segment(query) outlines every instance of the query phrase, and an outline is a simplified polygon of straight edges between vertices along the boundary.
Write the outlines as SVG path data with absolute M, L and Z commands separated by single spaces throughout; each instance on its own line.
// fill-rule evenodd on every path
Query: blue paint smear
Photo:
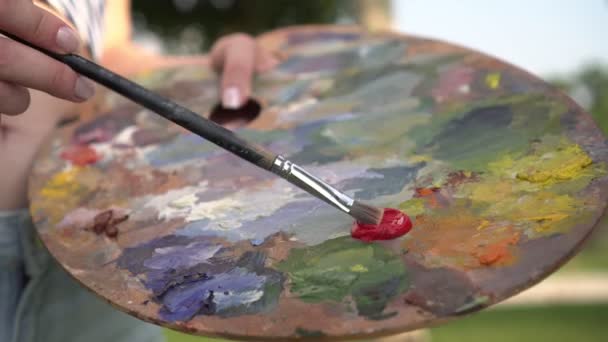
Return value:
M 298 74 L 303 73 L 328 72 L 335 72 L 355 65 L 358 60 L 357 56 L 350 51 L 340 51 L 335 53 L 322 55 L 310 56 L 293 56 L 282 64 L 278 66 L 279 71 Z
M 263 292 L 267 277 L 254 274 L 243 268 L 237 267 L 227 272 L 183 286 L 177 286 L 167 291 L 162 298 L 163 307 L 160 312 L 162 318 L 171 321 L 184 321 L 190 319 L 199 313 L 206 314 L 220 314 L 228 310 L 257 301 L 258 293 Z
M 197 135 L 188 133 L 189 134 L 183 134 L 178 136 L 170 142 L 166 143 L 151 151 L 145 154 L 145 158 L 150 165 L 156 167 L 161 167 L 171 165 L 196 159 L 204 159 L 213 154 L 223 152 L 213 145 Z
M 269 216 L 261 217 L 248 221 L 241 222 L 241 226 L 233 229 L 215 230 L 209 226 L 210 220 L 203 220 L 192 222 L 174 233 L 178 236 L 192 238 L 204 236 L 212 236 L 222 238 L 232 242 L 248 240 L 253 244 L 264 240 L 273 235 L 281 232 L 293 235 L 299 240 L 309 245 L 314 245 L 323 242 L 327 235 L 346 235 L 350 232 L 351 221 L 346 214 L 338 212 L 332 207 L 321 201 L 313 198 L 308 200 L 309 195 L 303 193 L 302 197 L 308 198 L 289 203 L 278 209 Z
M 295 32 L 288 35 L 287 45 L 295 45 L 311 43 L 319 42 L 340 41 L 348 42 L 351 41 L 358 40 L 361 38 L 361 34 L 357 33 L 326 32 L 314 32 L 310 33 L 306 32 Z
M 176 231 L 175 234 L 178 236 L 196 237 L 205 236 L 211 236 L 220 237 L 229 241 L 234 242 L 242 240 L 243 238 L 241 231 L 237 228 L 232 230 L 223 230 L 219 231 L 211 228 L 209 226 L 211 222 L 209 219 L 201 219 L 203 220 L 192 221 L 182 228 Z
M 125 249 L 117 261 L 118 267 L 128 270 L 133 274 L 140 275 L 143 283 L 152 293 L 152 299 L 161 305 L 159 312 L 160 317 L 168 321 L 187 321 L 197 315 L 217 315 L 226 317 L 264 312 L 275 306 L 282 288 L 284 277 L 280 272 L 265 267 L 266 255 L 261 252 L 246 252 L 239 256 L 233 250 L 214 243 L 208 236 L 191 237 L 170 235 L 137 246 Z
M 177 246 L 161 248 L 157 248 L 154 255 L 144 261 L 143 265 L 149 269 L 162 270 L 172 268 L 178 268 L 193 267 L 200 263 L 207 263 L 210 258 L 214 256 L 217 251 L 222 247 L 218 245 L 210 245 L 205 242 L 194 242 L 184 246 Z
M 343 49 L 332 53 L 328 53 L 320 55 L 295 55 L 277 67 L 279 70 L 289 73 L 316 73 L 320 72 L 333 73 L 344 71 L 348 69 L 364 69 L 378 67 L 394 63 L 399 60 L 405 55 L 406 47 L 406 43 L 397 39 L 375 43 L 360 44 L 350 49 Z
M 368 169 L 368 171 L 382 175 L 382 177 L 374 178 L 351 178 L 343 181 L 336 186 L 344 191 L 352 190 L 356 190 L 354 197 L 363 200 L 371 200 L 383 196 L 396 194 L 402 191 L 405 186 L 416 178 L 419 170 L 423 168 L 426 164 L 420 163 L 412 166 L 402 166 L 373 169 Z
M 266 239 L 260 238 L 254 238 L 256 239 L 251 239 L 250 242 L 253 246 L 259 246 L 263 244 L 265 240 Z

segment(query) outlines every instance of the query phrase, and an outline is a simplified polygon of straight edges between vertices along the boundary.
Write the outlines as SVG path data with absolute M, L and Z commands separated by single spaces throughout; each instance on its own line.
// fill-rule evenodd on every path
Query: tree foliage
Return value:
M 584 67 L 572 77 L 553 80 L 553 83 L 567 92 L 572 92 L 577 88 L 582 87 L 591 94 L 591 100 L 586 109 L 592 115 L 599 127 L 603 130 L 604 134 L 608 134 L 608 68 L 599 64 L 591 64 Z
M 133 8 L 136 18 L 144 19 L 146 28 L 166 39 L 174 39 L 185 29 L 189 27 L 196 27 L 204 38 L 203 47 L 207 47 L 220 36 L 236 32 L 246 32 L 254 35 L 277 28 L 297 24 L 326 23 L 334 23 L 339 20 L 352 20 L 354 9 L 353 2 L 345 0 L 307 0 L 303 1 L 287 0 L 257 1 L 247 0 L 183 0 L 165 1 L 133 0 Z

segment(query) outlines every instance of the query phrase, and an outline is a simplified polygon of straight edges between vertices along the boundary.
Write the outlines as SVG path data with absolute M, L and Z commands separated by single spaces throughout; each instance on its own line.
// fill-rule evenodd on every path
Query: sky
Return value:
M 404 32 L 448 41 L 472 48 L 500 58 L 541 76 L 568 75 L 585 64 L 595 61 L 608 65 L 608 0 L 477 0 L 393 0 L 396 29 Z

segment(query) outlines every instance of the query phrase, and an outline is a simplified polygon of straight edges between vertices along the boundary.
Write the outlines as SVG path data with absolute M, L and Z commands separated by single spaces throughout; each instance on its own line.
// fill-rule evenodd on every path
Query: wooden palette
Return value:
M 351 219 L 318 200 L 118 96 L 110 95 L 100 115 L 71 124 L 53 137 L 36 166 L 31 182 L 32 213 L 44 245 L 75 279 L 118 308 L 144 320 L 194 334 L 269 341 L 309 337 L 335 339 L 388 335 L 428 326 L 492 305 L 542 280 L 574 254 L 593 229 L 606 207 L 606 163 L 608 156 L 605 139 L 590 117 L 568 98 L 540 80 L 499 60 L 447 43 L 393 34 L 374 34 L 344 27 L 297 27 L 269 33 L 260 38 L 261 43 L 288 56 L 276 70 L 257 79 L 254 96 L 263 104 L 262 114 L 239 133 L 280 153 L 354 197 L 381 207 L 396 207 L 410 214 L 415 227 L 408 235 L 388 242 L 364 243 L 350 238 Z M 146 73 L 138 81 L 207 116 L 217 100 L 216 78 L 211 71 L 198 67 Z

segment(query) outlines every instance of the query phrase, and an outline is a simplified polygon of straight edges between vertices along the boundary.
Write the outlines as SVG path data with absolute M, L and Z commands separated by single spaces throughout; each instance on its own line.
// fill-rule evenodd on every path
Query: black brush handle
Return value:
M 240 137 L 233 132 L 174 102 L 139 85 L 95 63 L 75 54 L 59 54 L 34 45 L 9 33 L 0 30 L 0 34 L 36 50 L 67 65 L 80 74 L 112 90 L 196 134 L 224 149 L 266 170 L 270 170 L 277 155 L 270 152 L 258 145 L 250 142 Z

